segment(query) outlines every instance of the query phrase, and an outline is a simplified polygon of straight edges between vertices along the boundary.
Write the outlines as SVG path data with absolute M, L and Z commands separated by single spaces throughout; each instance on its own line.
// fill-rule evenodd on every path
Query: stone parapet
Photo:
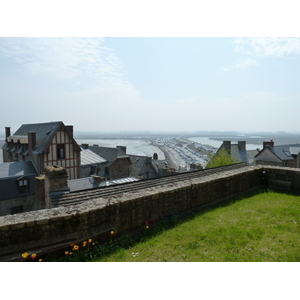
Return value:
M 14 215 L 0 217 L 0 260 L 13 260 L 21 257 L 22 252 L 33 251 L 37 254 L 47 247 L 54 248 L 70 242 L 79 242 L 88 238 L 97 239 L 100 243 L 106 241 L 105 237 L 110 230 L 114 230 L 116 237 L 142 228 L 146 221 L 152 223 L 174 214 L 183 215 L 212 204 L 249 191 L 260 188 L 266 183 L 262 174 L 267 174 L 267 178 L 275 174 L 273 181 L 277 179 L 283 181 L 284 176 L 291 179 L 291 187 L 300 188 L 300 170 L 284 168 L 267 168 L 259 166 L 256 167 L 245 167 L 240 169 L 222 172 L 188 180 L 182 180 L 166 185 L 113 195 L 108 195 L 79 204 L 66 207 L 47 209 Z

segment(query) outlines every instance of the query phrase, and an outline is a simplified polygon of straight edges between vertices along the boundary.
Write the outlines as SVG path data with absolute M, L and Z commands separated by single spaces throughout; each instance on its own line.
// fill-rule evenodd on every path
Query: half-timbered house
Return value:
M 26 161 L 31 160 L 35 166 L 39 174 L 43 174 L 44 170 L 46 166 L 56 165 L 64 167 L 67 171 L 70 179 L 75 179 L 80 178 L 80 153 L 81 149 L 73 137 L 73 126 L 67 126 L 61 121 L 56 122 L 33 124 L 23 124 L 12 136 L 10 132 L 10 127 L 5 127 L 6 142 L 2 148 L 3 150 L 3 162 Z

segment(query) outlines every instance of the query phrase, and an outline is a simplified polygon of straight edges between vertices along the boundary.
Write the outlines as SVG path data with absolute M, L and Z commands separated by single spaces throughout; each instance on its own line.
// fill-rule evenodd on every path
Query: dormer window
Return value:
M 17 179 L 18 183 L 19 194 L 24 194 L 29 193 L 29 182 L 28 178 L 24 177 Z

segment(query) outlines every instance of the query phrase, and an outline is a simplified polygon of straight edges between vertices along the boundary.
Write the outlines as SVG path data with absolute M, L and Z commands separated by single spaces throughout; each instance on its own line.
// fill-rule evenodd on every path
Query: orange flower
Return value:
M 114 233 L 113 229 L 110 233 L 112 236 Z
M 78 247 L 80 246 L 74 245 L 73 250 L 78 250 L 80 248 Z
M 83 241 L 83 247 L 85 247 L 87 243 L 87 241 Z
M 65 255 L 68 255 L 69 253 L 69 251 L 65 251 Z
M 149 229 L 149 226 L 146 226 L 146 229 Z
M 29 254 L 26 252 L 27 253 L 23 253 L 22 256 L 24 259 L 28 257 Z
M 33 259 L 35 259 L 37 255 L 36 254 L 32 254 L 31 257 Z
M 88 242 L 91 243 L 92 241 L 92 239 L 88 239 Z

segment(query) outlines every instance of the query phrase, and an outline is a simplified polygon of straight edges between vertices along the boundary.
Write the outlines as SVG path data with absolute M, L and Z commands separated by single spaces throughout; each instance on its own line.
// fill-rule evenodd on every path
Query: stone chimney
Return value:
M 11 130 L 10 129 L 12 128 L 9 127 L 5 127 L 5 138 L 7 139 L 11 134 Z
M 124 152 L 125 152 L 126 155 L 127 147 L 125 146 L 117 146 L 117 148 L 119 148 Z
M 32 155 L 32 151 L 33 151 L 36 145 L 36 132 L 28 132 L 28 151 L 29 155 Z
M 223 145 L 228 154 L 231 155 L 231 141 L 223 141 Z
M 80 145 L 83 147 L 81 148 L 88 149 L 89 144 L 84 143 Z
M 271 147 L 272 149 L 274 146 L 274 142 L 272 139 L 269 141 L 264 141 L 263 144 L 263 149 L 265 149 L 267 145 Z
M 69 125 L 65 126 L 67 130 L 71 135 L 73 138 L 73 125 Z
M 36 197 L 39 201 L 39 209 L 45 209 L 45 177 L 46 176 L 42 175 L 37 177 L 36 176 L 35 181 Z
M 105 181 L 105 179 L 100 177 L 101 176 L 91 175 L 91 177 L 92 177 L 94 182 L 96 185 L 100 185 L 101 182 Z
M 238 141 L 238 147 L 239 151 L 246 152 L 246 141 Z
M 46 208 L 51 208 L 51 197 L 52 195 L 61 194 L 65 193 L 70 192 L 70 187 L 69 189 L 67 178 L 68 180 L 68 174 L 65 168 L 56 165 L 54 166 L 47 166 L 45 169 L 45 202 Z

